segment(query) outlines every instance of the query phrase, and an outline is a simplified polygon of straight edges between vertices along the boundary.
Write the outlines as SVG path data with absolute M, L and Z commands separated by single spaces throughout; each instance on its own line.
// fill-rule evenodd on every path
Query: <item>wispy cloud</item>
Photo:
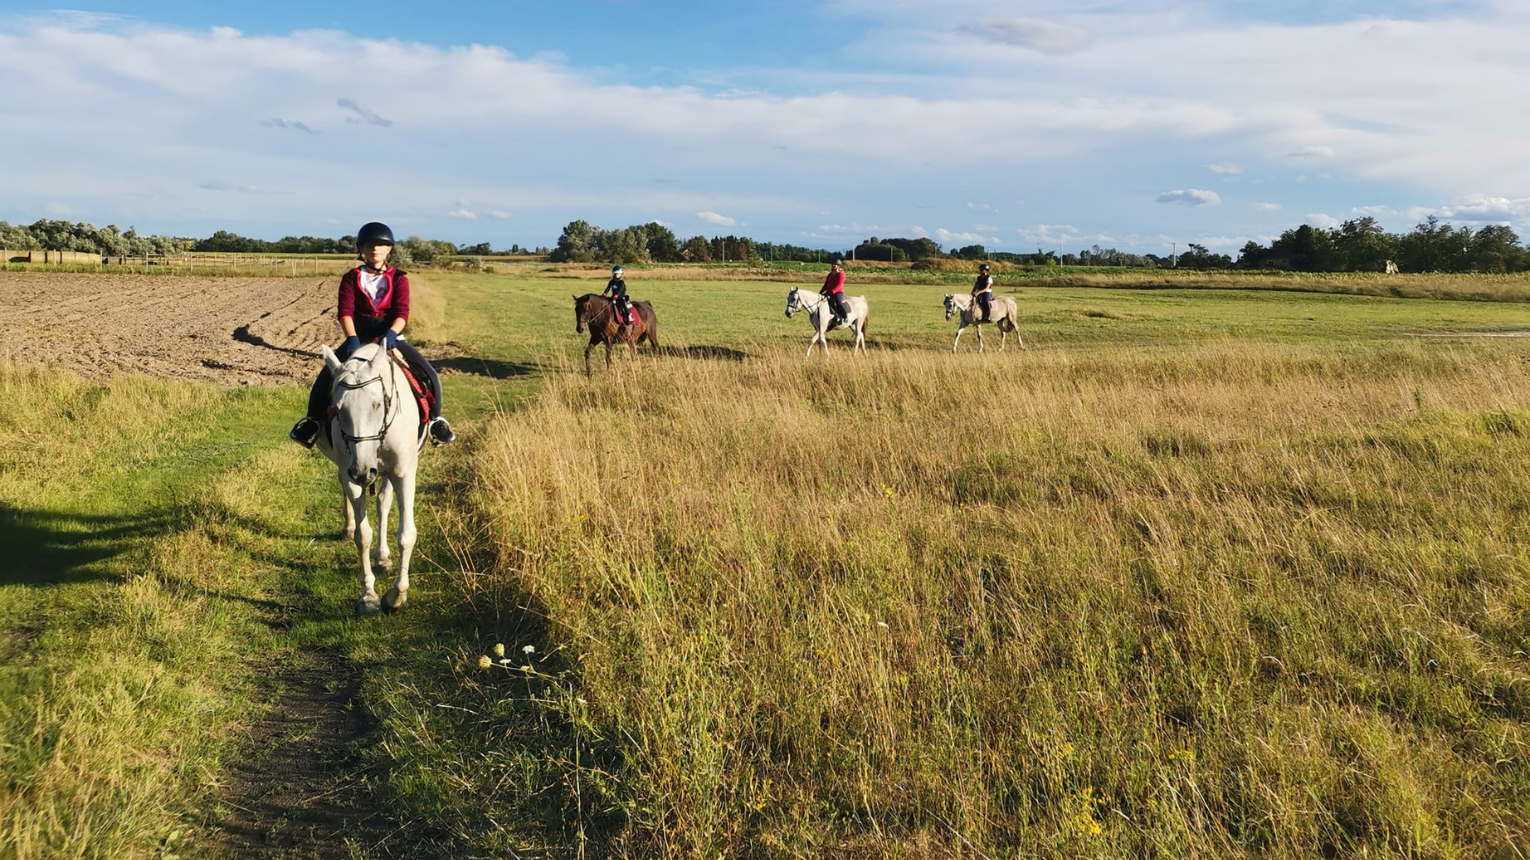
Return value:
M 264 127 L 283 129 L 290 129 L 313 134 L 321 133 L 300 121 L 294 121 L 284 120 L 280 118 L 271 118 L 273 119 L 263 120 L 259 124 Z
M 479 217 L 476 212 L 464 209 L 458 209 L 447 212 L 447 217 L 460 220 L 475 220 Z
M 1337 154 L 1333 148 L 1328 146 L 1306 146 L 1287 153 L 1286 157 L 1290 159 L 1303 160 L 1320 160 L 1333 159 Z
M 1277 212 L 1283 210 L 1281 204 L 1270 202 L 1254 202 L 1249 205 L 1254 210 L 1262 212 Z
M 1324 213 L 1310 213 L 1305 216 L 1307 224 L 1324 229 L 1330 229 L 1338 227 L 1341 223 L 1338 219 Z
M 1216 192 L 1193 188 L 1184 190 L 1176 190 L 1163 193 L 1156 198 L 1155 203 L 1178 204 L 1194 207 L 1205 206 L 1217 206 L 1221 204 L 1221 197 Z
M 1090 46 L 1091 39 L 1088 33 L 1082 29 L 1045 20 L 1026 18 L 994 18 L 960 27 L 958 31 L 996 44 L 1032 50 L 1045 54 L 1056 55 L 1070 54 L 1085 50 Z
M 350 98 L 341 98 L 336 101 L 337 106 L 348 109 L 356 113 L 364 121 L 369 124 L 382 127 L 388 127 L 393 125 L 393 121 L 382 117 Z
M 1213 173 L 1221 175 L 1241 175 L 1244 171 L 1239 165 L 1228 162 L 1223 162 L 1219 163 L 1205 164 L 1205 168 Z

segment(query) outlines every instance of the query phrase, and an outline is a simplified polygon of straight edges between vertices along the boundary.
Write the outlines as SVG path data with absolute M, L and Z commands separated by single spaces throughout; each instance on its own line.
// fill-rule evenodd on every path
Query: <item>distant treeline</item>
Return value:
M 0 220 L 0 248 L 15 250 L 75 251 L 110 256 L 144 256 L 204 252 L 240 254 L 351 254 L 356 251 L 354 235 L 334 238 L 288 236 L 275 241 L 250 238 L 226 231 L 218 231 L 204 239 L 164 236 L 142 236 L 131 227 L 122 232 L 115 224 L 99 228 L 88 223 L 59 220 L 39 220 L 30 225 L 13 225 Z M 494 251 L 488 243 L 460 247 L 451 243 L 412 236 L 396 245 L 394 259 L 395 263 L 429 263 L 439 258 L 454 256 L 483 256 L 546 253 L 546 249 L 529 250 L 513 244 L 508 250 Z
M 609 231 L 580 220 L 566 225 L 555 248 L 493 250 L 488 242 L 469 246 L 411 236 L 398 242 L 392 259 L 397 265 L 428 264 L 458 256 L 549 255 L 553 262 L 747 262 L 792 261 L 820 264 L 837 255 L 862 261 L 915 262 L 940 258 L 981 259 L 1035 266 L 1177 267 L 1199 269 L 1279 269 L 1307 272 L 1384 271 L 1389 260 L 1408 272 L 1516 272 L 1530 270 L 1530 254 L 1511 227 L 1491 224 L 1476 230 L 1441 222 L 1433 215 L 1406 234 L 1387 233 L 1368 215 L 1328 229 L 1304 225 L 1287 230 L 1267 246 L 1250 240 L 1234 258 L 1191 242 L 1182 255 L 1136 254 L 1098 246 L 1065 255 L 1039 249 L 1034 254 L 991 251 L 978 243 L 947 250 L 930 238 L 871 238 L 843 251 L 765 242 L 737 236 L 694 236 L 681 241 L 671 229 L 657 221 Z M 73 251 L 113 256 L 142 256 L 202 252 L 249 254 L 350 254 L 355 251 L 354 236 L 332 238 L 288 236 L 272 242 L 219 231 L 204 239 L 138 234 L 136 230 L 59 220 L 39 220 L 30 225 L 13 225 L 0 220 L 0 249 Z

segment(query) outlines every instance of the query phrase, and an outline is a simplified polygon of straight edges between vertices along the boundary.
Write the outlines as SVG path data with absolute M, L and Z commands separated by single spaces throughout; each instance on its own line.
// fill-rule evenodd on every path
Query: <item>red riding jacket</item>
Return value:
M 338 289 L 337 318 L 352 317 L 359 337 L 363 340 L 373 340 L 382 336 L 384 331 L 397 319 L 408 320 L 410 305 L 409 283 L 406 273 L 391 266 L 383 270 L 384 288 L 375 302 L 361 287 L 359 275 L 360 267 L 348 271 L 342 278 Z
M 837 293 L 842 293 L 845 280 L 845 275 L 843 271 L 837 271 L 831 270 L 827 277 L 821 290 L 821 294 L 827 295 Z

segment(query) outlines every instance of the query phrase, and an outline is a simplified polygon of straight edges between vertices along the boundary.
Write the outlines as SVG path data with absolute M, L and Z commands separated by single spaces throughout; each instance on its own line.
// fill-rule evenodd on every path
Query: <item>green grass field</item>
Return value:
M 216 854 L 210 828 L 241 731 L 266 707 L 260 680 L 291 653 L 326 647 L 358 665 L 375 727 L 346 760 L 404 825 L 383 842 L 344 846 L 354 856 L 911 857 L 1515 857 L 1530 854 L 1530 664 L 1528 340 L 1478 335 L 1530 329 L 1524 304 L 1266 291 L 1022 286 L 1017 293 L 1027 350 L 978 355 L 971 331 L 953 358 L 938 285 L 869 284 L 871 355 L 802 359 L 808 324 L 785 318 L 783 282 L 644 280 L 632 272 L 633 295 L 655 301 L 665 353 L 585 376 L 569 298 L 604 284 L 566 275 L 429 275 L 413 338 L 456 355 L 441 363 L 461 446 L 427 453 L 414 598 L 404 616 L 356 621 L 352 550 L 323 539 L 336 517 L 328 467 L 281 439 L 302 394 L 129 379 L 99 385 L 14 366 L 0 367 L 0 387 L 27 410 L 0 418 L 0 526 L 15 554 L 0 581 L 0 855 L 108 857 Z M 501 643 L 508 662 L 479 668 Z

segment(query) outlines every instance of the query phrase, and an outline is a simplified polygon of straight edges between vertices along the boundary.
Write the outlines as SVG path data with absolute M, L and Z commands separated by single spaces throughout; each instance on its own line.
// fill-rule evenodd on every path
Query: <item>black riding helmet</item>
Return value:
M 981 272 L 987 272 L 991 269 L 988 263 L 982 263 L 979 268 Z
M 387 225 L 380 222 L 369 222 L 361 227 L 356 238 L 357 249 L 370 245 L 381 245 L 392 246 L 396 244 L 392 231 Z

